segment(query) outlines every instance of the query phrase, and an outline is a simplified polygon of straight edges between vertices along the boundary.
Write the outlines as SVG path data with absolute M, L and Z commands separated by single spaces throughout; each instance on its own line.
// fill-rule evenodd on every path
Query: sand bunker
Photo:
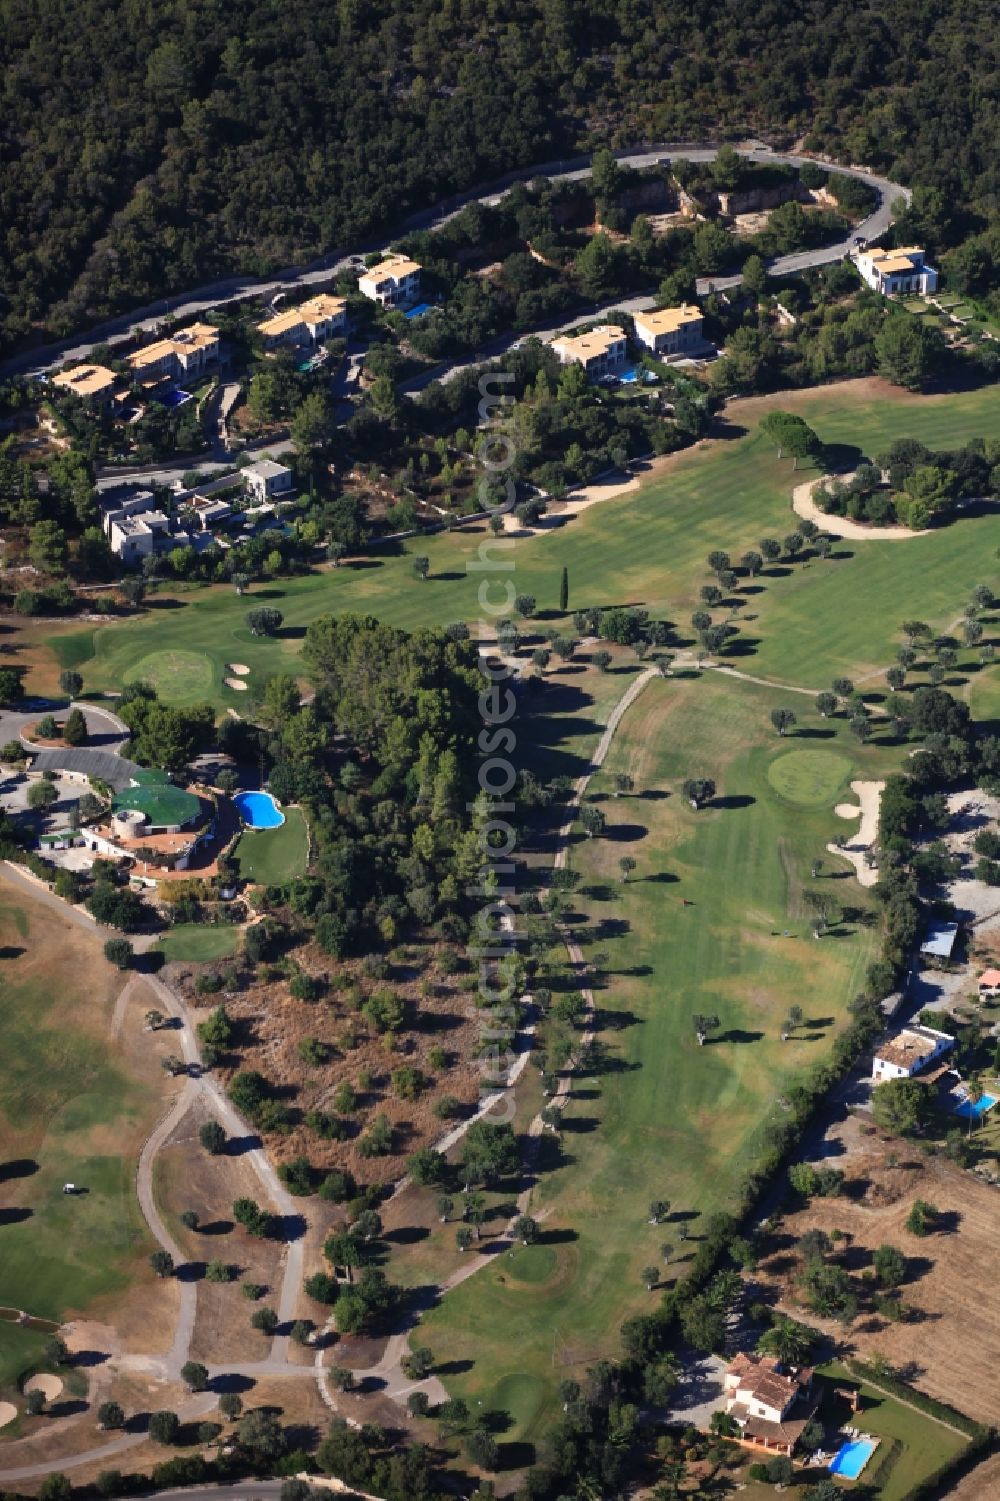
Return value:
M 245 664 L 235 662 L 231 662 L 226 664 L 228 672 L 238 676 L 247 675 L 250 671 L 249 667 Z
M 866 887 L 874 886 L 878 878 L 878 870 L 866 864 L 865 855 L 875 842 L 877 836 L 880 800 L 885 784 L 881 781 L 852 781 L 851 790 L 859 797 L 860 806 L 839 803 L 835 809 L 836 815 L 846 819 L 862 818 L 859 827 L 849 840 L 841 848 L 831 843 L 826 847 L 831 853 L 841 855 L 853 864 L 859 884 Z
M 0 1428 L 8 1425 L 17 1417 L 18 1413 L 16 1406 L 8 1402 L 0 1402 Z
M 817 506 L 813 498 L 814 491 L 831 478 L 850 479 L 848 475 L 838 476 L 823 476 L 817 480 L 809 481 L 795 487 L 792 493 L 792 508 L 799 517 L 813 522 L 827 534 L 847 539 L 893 541 L 926 535 L 925 531 L 912 530 L 901 525 L 879 526 L 855 521 L 848 518 L 824 512 Z
M 224 680 L 225 685 L 234 691 L 241 692 L 247 691 L 248 686 L 246 682 L 239 678 L 233 677 L 226 677 Z
M 25 1383 L 24 1390 L 26 1394 L 36 1390 L 42 1392 L 48 1402 L 58 1397 L 63 1389 L 63 1383 L 61 1379 L 51 1374 L 39 1374 L 32 1377 Z

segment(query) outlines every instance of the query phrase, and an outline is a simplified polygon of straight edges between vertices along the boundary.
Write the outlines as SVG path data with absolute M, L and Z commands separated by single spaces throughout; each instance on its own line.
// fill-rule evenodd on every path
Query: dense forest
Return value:
M 756 132 L 883 168 L 922 188 L 907 225 L 937 253 L 978 232 L 975 255 L 958 270 L 969 289 L 987 292 L 1000 278 L 998 171 L 997 39 L 994 8 L 982 0 L 934 0 L 920 9 L 892 0 L 875 12 L 846 0 L 611 0 L 490 0 L 484 5 L 426 0 L 281 4 L 276 0 L 140 0 L 0 0 L 0 351 L 26 339 L 34 324 L 54 335 L 231 270 L 263 271 L 356 241 L 451 191 L 575 147 Z

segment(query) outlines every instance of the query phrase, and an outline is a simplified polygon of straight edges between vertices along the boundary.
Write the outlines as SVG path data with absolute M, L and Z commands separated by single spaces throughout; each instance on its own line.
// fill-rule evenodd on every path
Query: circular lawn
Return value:
M 215 680 L 215 669 L 212 659 L 204 653 L 175 649 L 149 653 L 133 664 L 124 675 L 125 682 L 145 681 L 151 684 L 163 701 L 178 705 L 187 705 L 212 697 Z
M 785 800 L 798 806 L 812 808 L 828 806 L 847 782 L 853 770 L 851 762 L 843 755 L 827 749 L 795 749 L 778 756 L 769 763 L 767 775 L 771 787 Z

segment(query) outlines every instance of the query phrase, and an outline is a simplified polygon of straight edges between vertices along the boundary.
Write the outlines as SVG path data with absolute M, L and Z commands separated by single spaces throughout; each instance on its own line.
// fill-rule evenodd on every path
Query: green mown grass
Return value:
M 134 1198 L 135 1156 L 119 1146 L 156 1107 L 146 1091 L 119 1067 L 108 1045 L 109 1004 L 105 995 L 104 962 L 95 951 L 91 963 L 63 964 L 51 915 L 20 899 L 0 901 L 0 931 L 24 940 L 25 957 L 8 959 L 2 966 L 3 1003 L 0 1007 L 0 1134 L 7 1145 L 4 1155 L 24 1161 L 31 1169 L 11 1176 L 2 1185 L 3 1206 L 28 1214 L 3 1226 L 0 1301 L 40 1317 L 59 1319 L 105 1293 L 126 1287 L 137 1258 L 153 1247 Z M 85 1186 L 87 1194 L 72 1198 L 61 1193 L 66 1180 Z
M 208 962 L 228 957 L 236 952 L 239 940 L 239 931 L 231 926 L 222 924 L 214 925 L 189 923 L 175 925 L 160 937 L 158 947 L 167 962 Z
M 817 749 L 793 749 L 773 759 L 768 768 L 768 780 L 772 788 L 787 801 L 803 807 L 828 807 L 839 791 L 847 786 L 851 770 L 851 762 L 836 752 Z
M 555 609 L 563 564 L 570 570 L 570 606 L 636 602 L 685 626 L 707 572 L 703 559 L 718 546 L 736 556 L 768 534 L 781 537 L 793 528 L 790 489 L 811 474 L 779 460 L 763 438 L 751 434 L 689 452 L 638 492 L 595 506 L 563 527 L 516 542 L 512 552 L 516 590 L 535 595 L 540 612 Z M 466 564 L 490 534 L 480 526 L 413 541 L 402 554 L 379 553 L 361 563 L 257 588 L 242 599 L 224 587 L 188 592 L 157 602 L 139 619 L 49 640 L 61 664 L 81 668 L 88 689 L 117 688 L 137 662 L 155 652 L 188 652 L 210 661 L 220 702 L 238 704 L 241 696 L 221 686 L 227 660 L 247 663 L 252 687 L 274 671 L 296 671 L 302 628 L 322 614 L 363 610 L 406 628 L 478 618 L 478 574 L 466 575 Z M 996 516 L 965 516 L 929 536 L 898 543 L 861 542 L 839 545 L 834 560 L 771 570 L 747 604 L 739 666 L 822 688 L 837 673 L 859 676 L 891 661 L 901 619 L 915 615 L 941 627 L 960 613 L 973 586 L 991 572 L 1000 527 Z M 1000 409 L 1000 387 L 927 398 L 850 384 L 788 399 L 844 464 L 881 451 L 895 437 L 914 435 L 932 446 L 952 446 L 995 430 Z M 247 610 L 265 601 L 282 609 L 286 625 L 275 639 L 251 636 L 244 622 Z M 423 583 L 412 576 L 411 554 L 418 551 L 430 557 L 431 577 Z
M 850 1419 L 851 1425 L 888 1441 L 896 1438 L 904 1448 L 886 1472 L 884 1482 L 880 1477 L 880 1467 L 883 1462 L 882 1446 L 875 1452 L 857 1484 L 875 1484 L 880 1501 L 905 1501 L 919 1482 L 948 1460 L 958 1455 L 968 1446 L 969 1440 L 923 1412 L 905 1406 L 894 1398 L 861 1384 L 862 1406 L 858 1416 Z M 857 1381 L 846 1368 L 834 1361 L 819 1368 L 821 1375 L 857 1386 Z
M 283 810 L 285 822 L 274 829 L 247 830 L 241 835 L 235 850 L 241 879 L 267 885 L 282 885 L 304 873 L 307 861 L 308 835 L 304 816 L 297 807 L 287 807 Z
M 14 1387 L 24 1371 L 42 1363 L 46 1344 L 50 1336 L 32 1329 L 12 1323 L 0 1322 L 0 1391 Z M 4 1430 L 0 1430 L 0 1435 L 4 1435 Z
M 558 1381 L 579 1375 L 597 1356 L 617 1354 L 621 1320 L 656 1304 L 641 1284 L 641 1268 L 661 1261 L 664 1241 L 675 1246 L 667 1277 L 682 1275 L 688 1252 L 677 1233 L 686 1224 L 695 1242 L 703 1215 L 735 1206 L 740 1181 L 766 1145 L 761 1123 L 777 1096 L 808 1067 L 826 1057 L 875 947 L 874 933 L 855 916 L 816 942 L 802 891 L 814 885 L 864 914 L 871 901 L 824 846 L 843 826 L 831 803 L 810 809 L 791 805 L 771 786 L 768 769 L 796 743 L 775 736 L 768 719 L 780 693 L 711 674 L 699 679 L 652 681 L 625 718 L 593 788 L 609 818 L 609 838 L 575 843 L 570 863 L 584 877 L 575 902 L 597 924 L 609 924 L 596 943 L 610 955 L 610 986 L 597 997 L 607 1012 L 602 1037 L 610 1067 L 575 1083 L 559 1150 L 539 1176 L 531 1212 L 542 1216 L 542 1248 L 556 1251 L 556 1268 L 540 1282 L 524 1282 L 506 1255 L 458 1288 L 422 1319 L 422 1336 L 442 1361 L 473 1361 L 470 1371 L 447 1379 L 456 1393 L 487 1407 L 501 1407 L 508 1382 L 531 1376 L 536 1410 L 518 1416 L 512 1438 L 528 1437 L 556 1415 Z M 843 720 L 827 723 L 801 709 L 799 744 L 834 749 L 856 776 L 899 763 L 899 748 L 854 744 Z M 695 813 L 678 794 L 679 781 L 691 774 L 713 775 L 719 787 L 716 805 Z M 719 1038 L 699 1048 L 690 1019 L 695 1012 L 719 1014 Z M 782 1045 L 779 1023 L 796 1002 L 806 1010 L 807 1025 Z M 661 1226 L 648 1225 L 648 1204 L 656 1196 L 672 1202 L 672 1218 Z M 636 794 L 615 799 L 612 778 L 620 770 L 634 776 Z M 626 852 L 637 860 L 636 874 L 623 887 L 617 861 Z M 810 864 L 820 855 L 825 873 L 814 883 Z

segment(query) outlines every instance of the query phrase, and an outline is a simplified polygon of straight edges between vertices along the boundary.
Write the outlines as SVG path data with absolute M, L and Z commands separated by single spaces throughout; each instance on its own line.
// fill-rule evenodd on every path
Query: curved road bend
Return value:
M 0 365 L 0 375 L 40 373 L 66 360 L 85 359 L 95 345 L 154 330 L 163 317 L 193 317 L 228 302 L 325 283 L 351 266 L 354 256 L 378 248 L 385 240 L 367 242 L 351 252 L 337 250 L 305 267 L 286 268 L 265 279 L 235 277 L 202 286 L 106 321 L 87 332 L 9 358 Z M 910 199 L 910 190 L 862 169 L 786 153 L 776 153 L 754 143 L 736 149 L 749 160 L 759 164 L 782 164 L 800 166 L 809 161 L 862 179 L 879 195 L 878 208 L 854 232 L 876 240 L 892 223 L 892 204 L 897 198 Z M 551 180 L 587 178 L 591 169 L 582 156 L 571 163 L 550 163 L 508 174 L 499 190 L 472 189 L 430 209 L 411 216 L 395 231 L 397 236 L 411 229 L 436 227 L 469 202 L 495 203 L 513 183 L 544 175 Z M 637 168 L 653 166 L 667 154 L 701 163 L 715 158 L 717 145 L 689 145 L 673 142 L 616 152 L 621 164 Z M 850 238 L 831 247 L 780 257 L 771 264 L 771 273 L 778 276 L 840 259 L 851 247 Z M 726 279 L 717 279 L 715 285 L 732 284 Z

